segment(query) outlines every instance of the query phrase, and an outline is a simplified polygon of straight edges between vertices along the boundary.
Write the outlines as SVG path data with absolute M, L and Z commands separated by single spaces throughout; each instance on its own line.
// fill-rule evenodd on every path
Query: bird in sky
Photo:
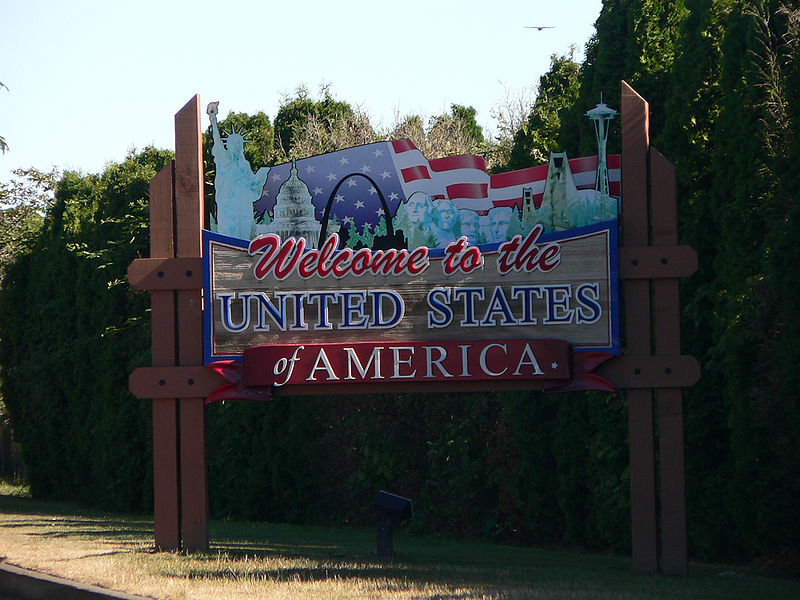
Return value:
M 534 29 L 541 31 L 545 29 L 549 29 L 556 28 L 553 26 L 525 26 L 525 28 Z

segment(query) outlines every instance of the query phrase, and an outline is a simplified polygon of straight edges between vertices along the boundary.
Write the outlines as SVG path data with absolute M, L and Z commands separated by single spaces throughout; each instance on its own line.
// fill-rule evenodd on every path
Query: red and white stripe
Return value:
M 415 192 L 422 192 L 434 198 L 446 198 L 452 201 L 458 209 L 468 209 L 484 214 L 491 208 L 499 206 L 522 206 L 523 188 L 532 188 L 534 203 L 537 209 L 541 202 L 549 165 L 543 165 L 489 176 L 482 157 L 471 155 L 457 155 L 428 161 L 410 140 L 391 141 L 393 159 L 401 178 L 401 185 L 406 198 Z M 568 160 L 577 189 L 594 189 L 597 167 L 597 156 Z M 620 197 L 620 155 L 608 155 L 607 160 L 611 196 Z

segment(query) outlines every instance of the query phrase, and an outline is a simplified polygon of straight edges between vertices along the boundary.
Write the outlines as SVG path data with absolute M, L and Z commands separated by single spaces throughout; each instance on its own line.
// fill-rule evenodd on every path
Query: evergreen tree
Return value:
M 609 0 L 604 3 L 596 24 L 596 31 L 586 48 L 586 57 L 581 69 L 579 98 L 564 115 L 560 139 L 563 148 L 569 148 L 579 156 L 592 155 L 597 151 L 594 133 L 583 125 L 585 111 L 597 104 L 602 94 L 605 103 L 617 110 L 620 105 L 620 80 L 626 80 L 649 102 L 651 109 L 651 130 L 658 133 L 663 127 L 664 108 L 672 64 L 677 54 L 676 45 L 681 23 L 686 15 L 683 0 Z M 612 128 L 608 146 L 609 153 L 618 153 L 620 149 L 620 128 Z
M 150 406 L 132 398 L 127 390 L 127 373 L 148 361 L 149 331 L 147 294 L 133 291 L 126 282 L 125 270 L 133 258 L 148 255 L 148 190 L 150 180 L 172 155 L 150 148 L 140 153 L 130 154 L 124 163 L 109 165 L 101 176 L 66 172 L 59 181 L 39 234 L 7 265 L 0 294 L 0 364 L 2 368 L 2 393 L 25 457 L 32 493 L 38 497 L 76 500 L 119 510 L 144 510 L 152 505 L 151 442 L 148 435 Z
M 718 358 L 728 404 L 732 465 L 730 505 L 740 553 L 771 553 L 798 547 L 800 529 L 786 511 L 800 491 L 796 478 L 789 475 L 800 467 L 800 447 L 789 441 L 800 424 L 798 390 L 785 384 L 796 380 L 794 364 L 783 355 L 797 350 L 797 342 L 789 332 L 797 329 L 797 299 L 789 290 L 800 284 L 797 269 L 788 262 L 796 253 L 796 209 L 793 190 L 798 180 L 790 161 L 798 126 L 789 104 L 795 93 L 791 76 L 797 60 L 797 22 L 781 2 L 741 3 L 730 12 L 724 41 L 721 86 L 724 95 L 715 133 L 714 167 L 716 176 L 712 190 L 720 230 L 715 265 L 716 269 L 715 338 L 712 348 Z
M 551 55 L 550 70 L 539 79 L 538 93 L 530 114 L 520 130 L 515 134 L 507 169 L 514 170 L 536 165 L 548 163 L 551 152 L 560 150 L 557 138 L 561 123 L 560 112 L 576 103 L 580 87 L 578 79 L 580 68 L 571 56 Z
M 730 466 L 727 400 L 719 391 L 725 384 L 724 372 L 708 367 L 717 361 L 717 353 L 713 350 L 716 327 L 714 323 L 718 294 L 714 286 L 716 245 L 720 235 L 719 218 L 722 208 L 712 194 L 713 183 L 719 175 L 716 171 L 714 130 L 723 99 L 721 87 L 722 43 L 727 20 L 725 3 L 709 0 L 686 0 L 687 15 L 681 26 L 679 40 L 680 51 L 674 63 L 663 132 L 656 132 L 655 145 L 676 164 L 681 241 L 697 250 L 700 270 L 694 276 L 682 282 L 682 323 L 683 351 L 698 358 L 704 366 L 703 378 L 696 386 L 685 391 L 686 403 L 687 510 L 692 551 L 702 555 L 721 557 L 719 548 L 730 548 L 729 504 L 721 489 L 726 489 Z M 708 514 L 718 515 L 717 519 L 707 519 Z

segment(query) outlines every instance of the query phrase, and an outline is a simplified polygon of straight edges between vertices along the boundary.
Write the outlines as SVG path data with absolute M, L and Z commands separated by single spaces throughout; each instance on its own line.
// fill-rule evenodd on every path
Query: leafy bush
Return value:
M 167 152 L 148 149 L 106 169 L 101 177 L 67 172 L 58 183 L 53 204 L 48 208 L 40 235 L 6 265 L 0 297 L 0 358 L 3 394 L 27 463 L 32 493 L 37 497 L 77 500 L 120 510 L 147 510 L 152 504 L 151 438 L 149 434 L 149 406 L 127 393 L 127 376 L 134 367 L 148 363 L 150 343 L 147 294 L 134 292 L 127 284 L 125 273 L 131 259 L 148 254 L 148 190 L 150 178 L 172 157 Z

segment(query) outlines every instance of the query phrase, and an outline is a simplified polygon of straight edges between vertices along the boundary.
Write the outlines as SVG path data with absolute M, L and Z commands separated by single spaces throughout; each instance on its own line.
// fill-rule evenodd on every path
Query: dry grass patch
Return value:
M 374 531 L 250 523 L 213 522 L 211 526 L 212 552 L 205 554 L 160 553 L 154 551 L 151 519 L 94 513 L 69 506 L 37 502 L 25 497 L 0 494 L 0 550 L 8 563 L 67 578 L 162 600 L 215 599 L 371 599 L 414 600 L 565 599 L 714 598 L 777 598 L 800 597 L 800 584 L 796 581 L 764 579 L 740 571 L 736 577 L 720 577 L 722 569 L 694 566 L 692 578 L 671 578 L 632 575 L 629 559 L 418 538 L 397 534 L 395 541 L 398 558 L 389 564 L 374 559 Z

